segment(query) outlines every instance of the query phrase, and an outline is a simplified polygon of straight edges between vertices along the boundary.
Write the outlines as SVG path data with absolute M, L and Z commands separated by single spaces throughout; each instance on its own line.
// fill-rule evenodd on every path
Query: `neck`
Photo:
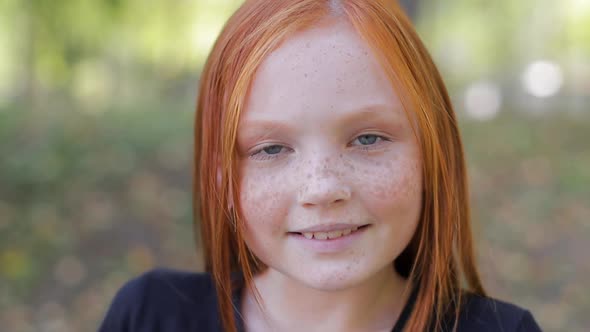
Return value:
M 242 310 L 247 331 L 386 331 L 390 331 L 395 324 L 410 294 L 410 290 L 407 286 L 407 281 L 397 274 L 393 268 L 387 268 L 371 278 L 346 289 L 325 291 L 311 288 L 270 268 L 254 277 L 254 284 L 259 292 L 262 300 L 262 308 L 258 306 L 251 290 L 245 289 L 242 298 Z

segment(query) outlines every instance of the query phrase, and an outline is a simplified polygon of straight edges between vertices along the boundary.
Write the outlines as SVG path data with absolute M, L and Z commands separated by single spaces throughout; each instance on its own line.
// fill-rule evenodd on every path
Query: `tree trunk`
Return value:
M 35 22 L 35 8 L 33 0 L 28 0 L 23 6 L 27 20 L 25 26 L 26 30 L 24 34 L 25 43 L 23 58 L 25 65 L 23 76 L 20 78 L 24 81 L 22 92 L 18 93 L 29 111 L 34 111 L 36 106 L 37 93 L 36 70 L 36 42 L 37 26 Z
M 418 0 L 399 0 L 400 5 L 404 8 L 409 17 L 411 18 L 414 23 L 415 21 L 419 11 L 420 1 Z

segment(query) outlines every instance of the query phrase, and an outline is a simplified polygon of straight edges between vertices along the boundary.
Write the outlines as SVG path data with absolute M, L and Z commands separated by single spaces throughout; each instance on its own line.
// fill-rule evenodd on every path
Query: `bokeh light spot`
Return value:
M 543 98 L 555 95 L 561 88 L 563 84 L 563 76 L 562 69 L 555 63 L 548 61 L 537 61 L 528 65 L 523 74 L 522 79 L 523 86 L 527 92 L 536 97 Z
M 494 118 L 499 113 L 502 103 L 502 95 L 499 87 L 495 83 L 484 81 L 471 84 L 466 90 L 464 99 L 465 109 L 468 115 L 477 120 L 488 120 Z

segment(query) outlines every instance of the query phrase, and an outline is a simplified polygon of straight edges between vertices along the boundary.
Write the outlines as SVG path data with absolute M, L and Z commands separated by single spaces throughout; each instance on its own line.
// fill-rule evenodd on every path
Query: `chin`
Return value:
M 350 267 L 343 267 L 345 268 L 333 269 L 317 269 L 313 272 L 301 274 L 293 274 L 289 275 L 290 278 L 305 286 L 316 290 L 329 292 L 334 291 L 338 291 L 354 287 L 366 281 L 371 275 L 364 270 L 360 269 L 354 270 Z

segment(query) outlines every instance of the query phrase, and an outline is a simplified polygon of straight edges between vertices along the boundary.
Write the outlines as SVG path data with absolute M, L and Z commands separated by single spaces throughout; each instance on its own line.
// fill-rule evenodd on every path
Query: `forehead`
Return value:
M 369 51 L 368 45 L 363 41 L 350 24 L 344 21 L 324 21 L 306 30 L 298 32 L 289 37 L 282 43 L 280 47 L 273 52 L 266 58 L 261 67 L 261 72 L 285 69 L 281 65 L 287 63 L 294 66 L 289 71 L 303 67 L 322 67 L 327 64 L 333 64 L 337 66 L 343 64 L 352 65 L 356 64 L 367 65 L 367 58 Z
M 303 109 L 312 108 L 318 112 L 340 109 L 362 109 L 372 105 L 384 105 L 398 110 L 399 101 L 390 81 L 380 64 L 376 55 L 366 42 L 362 39 L 350 24 L 344 21 L 320 23 L 312 28 L 296 33 L 289 37 L 274 51 L 263 60 L 253 80 L 242 119 L 264 116 L 276 116 L 297 117 L 304 114 Z

